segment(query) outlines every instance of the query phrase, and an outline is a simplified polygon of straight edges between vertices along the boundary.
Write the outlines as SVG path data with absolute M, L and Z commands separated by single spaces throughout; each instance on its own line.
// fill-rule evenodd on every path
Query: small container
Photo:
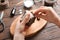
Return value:
M 9 1 L 7 0 L 0 0 L 0 10 L 3 10 L 8 8 L 9 6 Z
M 29 8 L 31 8 L 33 6 L 34 2 L 33 0 L 24 0 L 24 7 Z
M 26 16 L 27 15 L 25 14 L 30 14 L 30 18 L 29 22 L 25 23 L 27 24 L 25 25 L 29 27 L 32 23 L 34 23 L 36 17 L 29 11 L 27 9 L 26 11 L 21 18 L 20 22 L 22 22 Z M 30 13 L 28 13 L 28 12 L 29 12 Z
M 58 1 L 56 0 L 45 0 L 44 2 L 44 6 L 48 6 L 53 7 L 53 5 Z
M 14 7 L 11 12 L 10 15 L 10 17 L 14 17 L 16 12 L 16 7 Z

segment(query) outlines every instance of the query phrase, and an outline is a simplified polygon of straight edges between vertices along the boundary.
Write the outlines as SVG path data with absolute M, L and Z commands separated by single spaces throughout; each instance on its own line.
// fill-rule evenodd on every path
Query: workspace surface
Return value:
M 54 24 L 48 22 L 46 26 L 40 31 L 32 37 L 26 38 L 26 40 L 60 40 L 60 28 L 59 28 Z M 5 14 L 4 12 L 4 16 L 3 20 L 5 24 L 5 30 L 1 33 L 0 34 L 0 40 L 12 40 L 9 30 L 10 26 L 13 21 L 18 15 L 17 15 L 13 18 L 8 17 L 10 16 L 11 9 L 14 7 L 15 4 L 23 0 L 9 0 L 9 4 L 10 2 L 9 7 L 9 8 L 4 10 Z M 59 16 L 60 14 L 60 0 L 57 0 L 56 8 L 55 6 L 54 9 L 57 13 Z M 22 8 L 22 5 L 18 5 L 17 8 L 17 9 Z M 17 13 L 18 13 L 18 12 L 17 11 Z

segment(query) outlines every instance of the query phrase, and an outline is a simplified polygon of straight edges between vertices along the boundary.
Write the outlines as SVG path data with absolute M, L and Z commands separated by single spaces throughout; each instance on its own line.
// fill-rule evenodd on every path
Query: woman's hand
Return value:
M 50 22 L 57 24 L 59 27 L 60 25 L 60 19 L 56 12 L 54 11 L 52 7 L 43 7 L 45 6 L 41 7 L 34 11 L 34 15 L 37 17 L 43 18 L 44 19 Z
M 16 26 L 14 33 L 14 39 L 12 40 L 24 40 L 25 36 L 25 33 L 23 33 L 24 27 L 25 29 L 25 24 L 29 21 L 30 17 L 29 19 L 30 15 L 28 14 L 26 14 L 25 19 L 24 17 L 24 21 L 23 19 L 20 23 L 20 21 L 22 18 L 20 16 L 20 20 L 17 21 Z
M 25 25 L 29 20 L 30 18 L 29 19 L 30 15 L 28 14 L 26 14 L 25 18 L 23 18 L 25 19 L 20 22 L 21 18 L 22 20 L 21 16 L 23 15 L 20 16 L 20 20 L 17 21 L 16 25 L 15 32 L 18 32 L 16 33 L 24 31 Z

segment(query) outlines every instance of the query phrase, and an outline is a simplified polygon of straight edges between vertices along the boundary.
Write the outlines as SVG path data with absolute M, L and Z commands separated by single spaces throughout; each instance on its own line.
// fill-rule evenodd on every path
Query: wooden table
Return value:
M 26 38 L 26 40 L 60 40 L 60 28 L 57 27 L 55 24 L 49 23 L 49 21 L 45 27 L 44 29 L 35 34 L 34 36 Z M 4 10 L 5 13 L 4 13 L 4 17 L 3 20 L 5 24 L 5 30 L 2 33 L 0 33 L 0 40 L 12 40 L 9 30 L 10 26 L 13 20 L 14 20 L 18 15 L 15 16 L 14 18 L 10 18 L 9 16 L 10 16 L 10 12 L 11 12 L 11 10 L 16 3 L 20 2 L 21 0 L 9 0 L 10 3 L 10 7 L 9 8 Z M 56 6 L 54 7 L 54 9 L 57 12 L 58 15 L 60 15 L 60 9 L 59 8 L 60 8 L 60 3 L 59 4 L 60 0 L 58 0 Z M 17 6 L 17 11 L 24 6 L 20 5 Z M 17 12 L 18 13 L 18 12 Z M 7 38 L 7 39 L 6 39 Z

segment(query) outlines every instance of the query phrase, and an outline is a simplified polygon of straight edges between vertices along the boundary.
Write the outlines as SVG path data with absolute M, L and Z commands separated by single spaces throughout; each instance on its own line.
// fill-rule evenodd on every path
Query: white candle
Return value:
M 27 0 L 25 1 L 24 2 L 24 6 L 28 8 L 29 8 L 34 4 L 33 0 Z

